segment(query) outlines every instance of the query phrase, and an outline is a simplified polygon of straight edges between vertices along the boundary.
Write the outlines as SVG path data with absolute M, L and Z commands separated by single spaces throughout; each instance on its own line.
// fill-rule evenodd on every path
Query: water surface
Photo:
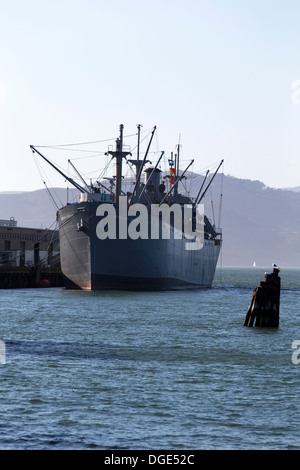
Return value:
M 6 344 L 6 364 L 0 364 L 0 449 L 264 449 L 300 449 L 299 381 L 300 367 L 292 362 L 292 343 L 300 338 L 300 269 L 281 269 L 282 283 L 279 329 L 245 328 L 243 324 L 254 287 L 263 279 L 265 268 L 222 268 L 217 271 L 213 288 L 186 292 L 86 292 L 61 289 L 36 289 L 0 290 L 1 339 Z

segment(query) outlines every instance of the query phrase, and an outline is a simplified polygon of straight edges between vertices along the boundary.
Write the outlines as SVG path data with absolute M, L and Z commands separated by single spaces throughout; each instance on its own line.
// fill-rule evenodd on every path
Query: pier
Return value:
M 0 289 L 34 288 L 59 287 L 63 287 L 64 285 L 63 276 L 60 268 L 48 268 L 44 267 L 38 268 L 16 267 L 0 267 Z
M 12 216 L 10 219 L 0 219 L 0 289 L 32 288 L 41 287 L 59 287 L 64 286 L 63 276 L 61 271 L 60 262 L 59 236 L 57 230 L 43 229 L 23 227 L 18 227 L 17 222 Z

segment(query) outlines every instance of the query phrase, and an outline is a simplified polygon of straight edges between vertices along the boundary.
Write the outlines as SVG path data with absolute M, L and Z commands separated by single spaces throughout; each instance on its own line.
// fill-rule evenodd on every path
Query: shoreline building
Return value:
M 0 219 L 0 267 L 60 267 L 59 239 L 58 230 L 43 229 L 20 227 L 17 226 L 17 222 L 12 216 L 9 220 Z

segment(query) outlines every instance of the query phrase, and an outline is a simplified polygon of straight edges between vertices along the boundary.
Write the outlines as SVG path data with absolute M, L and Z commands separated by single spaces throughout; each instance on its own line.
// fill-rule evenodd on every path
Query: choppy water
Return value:
M 0 338 L 6 344 L 6 364 L 0 364 L 0 449 L 296 449 L 300 449 L 300 412 L 299 389 L 300 365 L 292 363 L 292 343 L 300 338 L 300 269 L 281 269 L 282 283 L 280 319 L 280 329 L 245 328 L 243 324 L 253 290 L 263 278 L 265 268 L 224 268 L 218 270 L 212 289 L 183 292 L 85 292 L 60 289 L 39 289 L 1 290 L 0 316 L 1 332 Z

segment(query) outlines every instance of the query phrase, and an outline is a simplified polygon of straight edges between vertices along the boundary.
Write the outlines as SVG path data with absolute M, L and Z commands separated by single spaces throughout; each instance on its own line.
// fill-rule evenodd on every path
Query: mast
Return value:
M 180 133 L 179 135 L 179 142 L 177 146 L 177 156 L 176 171 L 176 176 L 179 176 L 179 162 L 180 146 Z
M 158 166 L 162 157 L 163 157 L 164 153 L 164 151 L 162 151 L 160 156 L 158 160 L 149 177 L 138 198 L 139 199 L 140 199 L 146 189 L 148 185 L 149 181 L 151 181 L 151 178 Z
M 121 193 L 122 169 L 122 160 L 131 152 L 123 152 L 123 130 L 124 126 L 122 123 L 120 126 L 120 135 L 118 139 L 116 141 L 116 150 L 114 151 L 110 151 L 106 152 L 106 155 L 109 154 L 116 158 L 116 186 L 115 199 L 115 203 L 119 204 L 119 197 Z
M 194 162 L 194 160 L 192 160 L 186 168 L 180 177 L 179 176 L 175 183 L 170 189 L 159 204 L 159 205 L 163 204 L 163 203 L 169 195 L 174 188 L 175 187 L 177 186 L 179 182 L 183 177 L 186 172 L 189 168 Z
M 139 161 L 140 145 L 140 133 L 141 125 L 139 124 L 137 125 L 138 131 L 138 137 L 137 152 L 137 161 Z
M 121 123 L 120 128 L 120 136 L 116 143 L 116 148 L 117 152 L 116 157 L 116 201 L 118 204 L 119 200 L 119 196 L 121 192 L 122 172 L 122 163 L 123 157 L 122 153 L 123 147 L 123 129 L 124 127 Z
M 175 154 L 175 182 L 178 179 L 179 175 L 179 162 L 180 144 L 180 133 L 179 136 L 179 143 L 177 145 L 177 154 Z M 174 195 L 177 195 L 178 193 L 178 186 L 176 185 L 174 189 Z
M 137 126 L 138 130 L 138 134 L 137 153 L 137 158 L 128 160 L 131 164 L 135 165 L 136 169 L 135 173 L 135 184 L 136 184 L 139 178 L 139 176 L 141 165 L 143 165 L 148 162 L 150 162 L 148 160 L 144 161 L 144 162 L 139 159 L 140 153 L 140 134 L 142 125 L 138 124 Z M 138 187 L 137 185 L 136 190 L 137 195 L 139 195 L 139 185 Z
M 137 196 L 138 190 L 138 189 L 141 176 L 142 170 L 144 166 L 147 161 L 146 159 L 148 155 L 149 151 L 152 141 L 154 134 L 156 130 L 156 126 L 154 126 L 154 127 L 151 134 L 150 141 L 149 141 L 147 149 L 142 162 L 139 161 L 135 163 L 137 163 L 138 173 L 136 179 L 135 185 L 133 190 L 130 202 L 131 205 L 131 203 L 136 192 Z M 134 163 L 134 161 L 130 161 L 133 163 Z

